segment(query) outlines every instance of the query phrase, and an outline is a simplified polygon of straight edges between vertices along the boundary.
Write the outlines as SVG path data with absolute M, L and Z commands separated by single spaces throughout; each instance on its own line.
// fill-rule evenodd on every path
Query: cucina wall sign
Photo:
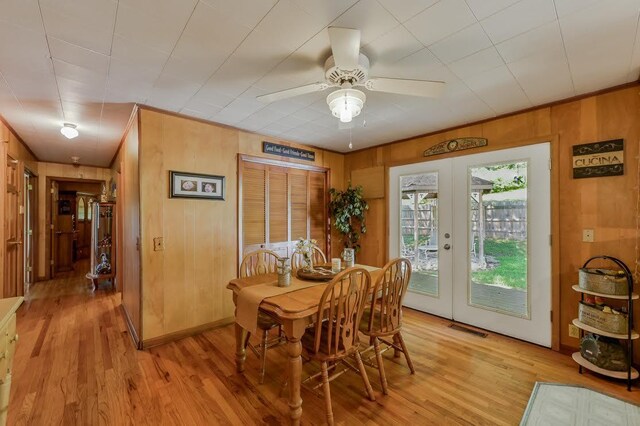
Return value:
M 623 139 L 617 139 L 593 143 L 577 145 L 573 146 L 573 178 L 588 178 L 595 177 L 616 176 L 624 174 L 624 146 Z

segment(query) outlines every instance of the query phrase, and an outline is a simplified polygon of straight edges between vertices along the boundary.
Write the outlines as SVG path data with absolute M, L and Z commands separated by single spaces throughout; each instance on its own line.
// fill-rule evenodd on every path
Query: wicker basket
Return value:
M 581 302 L 579 304 L 579 321 L 585 324 L 593 327 L 599 330 L 611 333 L 624 334 L 628 334 L 628 319 L 626 314 L 619 314 L 607 313 L 598 308 L 588 304 Z
M 617 271 L 599 268 L 581 268 L 579 271 L 579 287 L 585 290 L 600 293 L 612 295 L 628 295 L 628 282 L 624 275 Z

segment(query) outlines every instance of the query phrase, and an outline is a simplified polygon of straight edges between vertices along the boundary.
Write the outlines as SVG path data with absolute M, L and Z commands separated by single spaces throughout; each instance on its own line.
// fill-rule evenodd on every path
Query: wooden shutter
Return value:
M 316 239 L 320 248 L 327 254 L 326 240 L 327 220 L 327 213 L 326 196 L 327 192 L 326 183 L 326 173 L 316 172 L 309 172 L 309 200 L 310 198 L 309 208 L 310 238 Z
M 308 174 L 306 171 L 293 170 L 290 172 L 291 188 L 291 239 L 295 241 L 300 238 L 308 238 L 308 182 L 307 184 Z
M 265 225 L 266 221 L 265 186 L 265 167 L 258 164 L 246 163 L 242 175 L 242 214 L 243 236 L 243 247 L 245 253 L 257 249 L 261 245 L 266 243 L 266 238 Z

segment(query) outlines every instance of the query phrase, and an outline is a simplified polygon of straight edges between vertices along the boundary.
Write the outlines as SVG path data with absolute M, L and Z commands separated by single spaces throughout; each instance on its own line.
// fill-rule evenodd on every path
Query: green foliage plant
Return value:
M 332 187 L 329 191 L 331 198 L 329 207 L 335 229 L 342 234 L 343 243 L 345 248 L 354 248 L 356 252 L 360 249 L 360 240 L 361 234 L 366 234 L 366 221 L 365 214 L 369 207 L 363 196 L 363 190 L 361 186 L 352 187 L 350 181 L 348 187 L 345 191 L 339 191 Z

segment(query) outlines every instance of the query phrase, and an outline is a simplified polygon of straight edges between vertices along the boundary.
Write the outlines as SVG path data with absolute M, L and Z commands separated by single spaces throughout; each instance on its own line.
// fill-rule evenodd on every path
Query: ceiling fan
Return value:
M 341 88 L 330 93 L 327 97 L 327 103 L 333 115 L 339 118 L 341 122 L 347 123 L 360 114 L 366 100 L 365 93 L 353 87 L 363 87 L 371 91 L 375 91 L 406 95 L 426 97 L 440 97 L 445 83 L 440 81 L 398 79 L 377 77 L 369 77 L 369 59 L 360 50 L 360 30 L 347 28 L 328 27 L 329 37 L 333 55 L 327 59 L 324 66 L 325 74 L 325 81 L 313 83 L 256 97 L 260 101 L 269 103 L 305 94 L 324 90 L 335 87 Z

